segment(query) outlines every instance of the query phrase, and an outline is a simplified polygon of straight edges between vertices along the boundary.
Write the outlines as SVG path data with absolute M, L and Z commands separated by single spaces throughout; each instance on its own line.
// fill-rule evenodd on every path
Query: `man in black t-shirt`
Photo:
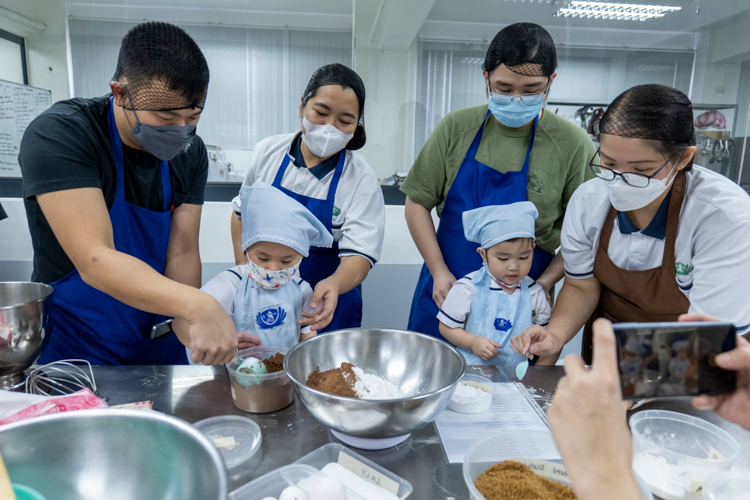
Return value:
M 33 121 L 24 134 L 19 155 L 27 216 L 35 253 L 33 279 L 55 286 L 55 318 L 51 336 L 39 362 L 69 358 L 86 359 L 95 364 L 178 364 L 187 362 L 184 346 L 191 348 L 193 361 L 208 364 L 229 363 L 237 348 L 238 335 L 231 319 L 215 299 L 200 290 L 199 225 L 208 165 L 205 146 L 195 132 L 205 101 L 209 77 L 206 60 L 195 42 L 180 28 L 164 23 L 144 23 L 133 28 L 123 39 L 115 75 L 110 85 L 112 94 L 100 98 L 60 101 Z M 174 317 L 180 339 L 167 328 L 151 329 L 167 317 Z

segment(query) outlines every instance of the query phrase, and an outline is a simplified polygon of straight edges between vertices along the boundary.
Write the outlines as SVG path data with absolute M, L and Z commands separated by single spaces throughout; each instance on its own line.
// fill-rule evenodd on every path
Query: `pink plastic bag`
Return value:
M 88 389 L 84 389 L 65 396 L 44 397 L 44 399 L 28 406 L 19 411 L 8 416 L 0 420 L 0 425 L 18 421 L 39 416 L 77 410 L 101 408 L 107 408 L 107 404 L 95 395 Z

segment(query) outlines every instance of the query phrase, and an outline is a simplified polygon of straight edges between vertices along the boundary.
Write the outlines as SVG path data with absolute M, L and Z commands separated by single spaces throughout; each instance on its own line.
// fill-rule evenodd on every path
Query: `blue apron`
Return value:
M 286 153 L 280 166 L 272 185 L 299 202 L 312 212 L 325 227 L 333 234 L 332 225 L 335 195 L 340 178 L 342 174 L 347 152 L 341 151 L 325 200 L 304 196 L 282 187 L 281 182 L 285 172 L 290 162 L 290 156 Z M 311 247 L 309 256 L 303 259 L 300 266 L 300 276 L 314 289 L 320 281 L 329 277 L 335 272 L 340 263 L 338 242 L 334 241 L 332 248 L 316 247 Z M 316 333 L 322 333 L 342 329 L 360 327 L 362 318 L 362 297 L 358 286 L 348 292 L 340 295 L 331 323 L 325 328 Z
M 187 364 L 186 350 L 174 333 L 155 340 L 148 339 L 152 326 L 166 317 L 135 309 L 84 283 L 78 271 L 74 272 L 51 284 L 55 289 L 55 307 L 54 330 L 48 345 L 39 359 L 39 364 L 64 359 L 84 359 L 96 365 L 145 364 Z M 126 202 L 124 195 L 124 167 L 122 143 L 115 122 L 111 98 L 108 116 L 110 135 L 117 175 L 116 194 L 114 202 L 109 212 L 116 250 L 136 258 L 151 266 L 160 274 L 164 272 L 171 225 L 171 181 L 167 161 L 160 162 L 163 197 L 163 211 L 157 212 Z
M 532 324 L 532 312 L 530 292 L 525 279 L 520 282 L 520 293 L 509 295 L 504 290 L 489 288 L 492 281 L 484 266 L 475 274 L 472 280 L 474 288 L 468 319 L 464 329 L 468 332 L 491 339 L 503 346 L 497 356 L 486 362 L 482 360 L 469 349 L 458 348 L 464 356 L 468 365 L 505 365 L 514 366 L 526 359 L 523 354 L 517 354 L 512 351 L 510 343 L 511 337 L 519 335 Z
M 463 212 L 485 206 L 510 204 L 527 200 L 527 184 L 529 161 L 538 121 L 538 116 L 534 123 L 522 170 L 503 173 L 479 162 L 475 158 L 483 133 L 484 126 L 483 122 L 471 144 L 447 195 L 437 231 L 437 239 L 447 266 L 453 275 L 458 278 L 475 271 L 483 265 L 481 257 L 477 252 L 478 244 L 465 239 L 462 218 Z M 439 332 L 438 309 L 432 298 L 433 279 L 426 265 L 423 265 L 413 298 L 408 325 L 409 330 L 428 334 L 443 339 Z M 552 260 L 554 256 L 537 245 L 534 251 L 533 263 L 529 275 L 532 279 L 536 279 Z M 490 112 L 485 115 L 485 121 Z
M 302 317 L 303 295 L 302 289 L 295 279 L 278 288 L 262 288 L 254 279 L 250 278 L 246 272 L 241 281 L 235 298 L 235 307 L 232 317 L 238 332 L 248 332 L 256 335 L 261 339 L 261 344 L 267 347 L 277 347 L 292 348 L 299 342 L 300 328 L 297 322 Z

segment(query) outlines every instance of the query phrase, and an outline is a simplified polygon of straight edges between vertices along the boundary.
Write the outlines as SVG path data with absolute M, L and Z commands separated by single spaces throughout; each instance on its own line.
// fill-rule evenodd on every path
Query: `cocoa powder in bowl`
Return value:
M 246 387 L 239 383 L 237 376 L 237 371 L 238 364 L 234 361 L 226 366 L 229 373 L 231 391 L 234 405 L 244 411 L 254 413 L 267 413 L 277 411 L 287 406 L 293 402 L 295 395 L 294 387 L 283 368 L 283 358 L 289 349 L 270 347 L 255 347 L 238 352 L 236 358 L 243 359 L 253 356 L 261 360 L 266 366 L 269 373 L 249 376 L 255 382 Z

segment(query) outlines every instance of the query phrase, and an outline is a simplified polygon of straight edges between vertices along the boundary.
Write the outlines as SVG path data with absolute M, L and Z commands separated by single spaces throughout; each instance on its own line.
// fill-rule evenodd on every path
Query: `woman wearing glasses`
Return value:
M 436 315 L 455 280 L 482 266 L 481 258 L 476 251 L 478 245 L 465 240 L 461 216 L 466 211 L 484 206 L 509 204 L 527 200 L 534 203 L 539 213 L 535 229 L 537 243 L 530 275 L 547 291 L 564 275 L 560 256 L 553 259 L 553 253 L 559 246 L 562 221 L 568 201 L 578 186 L 592 176 L 587 164 L 596 149 L 583 129 L 542 108 L 555 79 L 557 60 L 554 42 L 547 31 L 535 24 L 519 23 L 508 26 L 498 33 L 489 47 L 483 66 L 484 83 L 488 97 L 488 104 L 457 110 L 444 117 L 432 132 L 411 169 L 401 189 L 407 195 L 406 218 L 412 236 L 425 262 L 413 298 L 408 329 L 440 337 Z M 441 223 L 436 233 L 430 213 L 436 207 Z
M 633 87 L 617 97 L 604 114 L 600 126 L 600 149 L 591 161 L 590 168 L 597 177 L 581 186 L 570 200 L 562 231 L 562 248 L 566 278 L 547 328 L 532 327 L 510 341 L 514 351 L 541 355 L 540 363 L 554 363 L 564 345 L 588 322 L 583 341 L 584 360 L 591 362 L 591 320 L 601 317 L 617 322 L 676 321 L 680 313 L 697 312 L 723 318 L 734 323 L 739 334 L 750 331 L 750 310 L 745 292 L 750 278 L 750 198 L 744 190 L 723 176 L 692 163 L 696 149 L 691 101 L 678 90 L 660 85 L 651 84 Z

